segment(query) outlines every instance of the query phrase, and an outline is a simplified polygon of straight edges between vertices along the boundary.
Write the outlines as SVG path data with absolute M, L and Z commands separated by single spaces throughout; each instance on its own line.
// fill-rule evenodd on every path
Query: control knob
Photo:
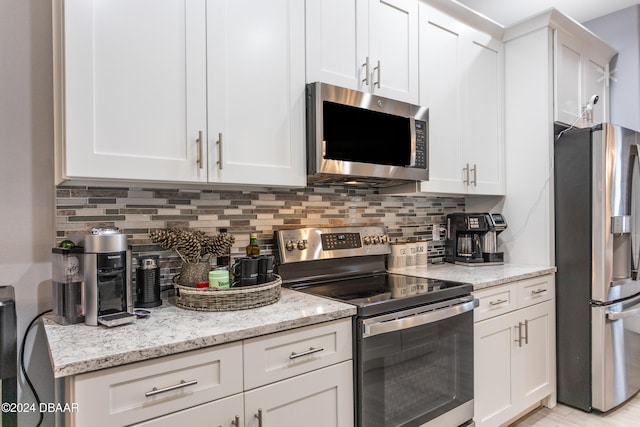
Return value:
M 286 242 L 285 247 L 287 251 L 293 251 L 295 248 L 295 243 L 292 241 L 290 240 Z
M 363 239 L 364 244 L 366 245 L 370 245 L 372 243 L 371 238 L 370 236 L 364 236 Z
M 373 244 L 376 245 L 380 243 L 381 243 L 381 241 L 380 236 L 374 236 L 373 239 Z
M 303 250 L 307 248 L 308 246 L 308 242 L 305 238 L 305 240 L 299 240 L 297 243 L 297 247 L 299 250 Z

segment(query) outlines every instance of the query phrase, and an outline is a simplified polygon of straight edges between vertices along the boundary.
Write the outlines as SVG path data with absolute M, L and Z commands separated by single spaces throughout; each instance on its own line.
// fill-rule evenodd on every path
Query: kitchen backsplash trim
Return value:
M 226 228 L 236 238 L 231 257 L 243 256 L 250 232 L 258 233 L 258 243 L 266 254 L 273 251 L 273 231 L 277 229 L 313 226 L 385 225 L 391 239 L 419 238 L 429 241 L 429 258 L 431 262 L 441 262 L 444 256 L 444 241 L 433 241 L 433 228 L 444 227 L 447 213 L 465 210 L 464 198 L 396 195 L 381 195 L 374 189 L 354 189 L 330 185 L 309 187 L 302 189 L 276 189 L 272 191 L 232 191 L 223 189 L 201 190 L 182 189 L 118 188 L 83 186 L 58 186 L 56 190 L 56 244 L 65 239 L 79 241 L 94 227 L 116 226 L 127 234 L 133 257 L 150 254 L 160 254 L 161 280 L 166 287 L 180 270 L 181 260 L 172 251 L 164 251 L 148 237 L 149 230 L 172 227 L 198 229 L 212 235 L 219 233 L 220 228 Z

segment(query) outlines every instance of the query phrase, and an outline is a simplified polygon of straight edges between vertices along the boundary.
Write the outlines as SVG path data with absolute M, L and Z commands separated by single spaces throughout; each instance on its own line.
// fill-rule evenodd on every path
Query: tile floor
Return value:
M 551 409 L 543 407 L 536 410 L 512 424 L 512 427 L 623 427 L 640 426 L 640 393 L 638 393 L 627 402 L 612 410 L 604 414 L 598 413 L 587 413 L 564 405 L 558 404 L 555 408 Z

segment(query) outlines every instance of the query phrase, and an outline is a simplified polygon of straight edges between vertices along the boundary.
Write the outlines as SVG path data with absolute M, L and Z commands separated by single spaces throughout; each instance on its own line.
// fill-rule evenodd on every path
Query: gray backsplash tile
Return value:
M 433 261 L 442 261 L 444 254 L 443 241 L 432 242 L 433 225 L 444 226 L 446 214 L 465 209 L 464 198 L 396 195 L 382 195 L 371 189 L 353 189 L 336 186 L 309 187 L 295 190 L 279 189 L 267 191 L 153 189 L 140 187 L 114 188 L 83 186 L 59 186 L 56 192 L 57 226 L 57 243 L 68 238 L 78 241 L 94 227 L 116 226 L 127 234 L 134 258 L 141 254 L 160 254 L 162 284 L 167 285 L 180 269 L 181 261 L 173 252 L 163 250 L 149 239 L 148 234 L 152 229 L 173 227 L 199 229 L 209 234 L 217 234 L 220 228 L 227 228 L 236 238 L 231 257 L 242 256 L 251 231 L 258 233 L 258 242 L 265 254 L 273 251 L 273 231 L 277 229 L 311 226 L 381 225 L 387 226 L 389 237 L 400 240 L 413 237 L 429 240 L 429 258 Z

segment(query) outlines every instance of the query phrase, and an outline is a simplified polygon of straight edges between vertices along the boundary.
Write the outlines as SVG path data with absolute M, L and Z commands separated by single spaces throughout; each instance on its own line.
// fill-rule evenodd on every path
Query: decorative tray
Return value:
M 234 287 L 226 289 L 198 288 L 183 286 L 178 284 L 174 284 L 176 291 L 175 304 L 179 307 L 192 310 L 203 311 L 229 311 L 255 308 L 275 303 L 279 300 L 282 282 L 280 277 L 274 274 L 271 281 L 256 285 L 239 287 Z

